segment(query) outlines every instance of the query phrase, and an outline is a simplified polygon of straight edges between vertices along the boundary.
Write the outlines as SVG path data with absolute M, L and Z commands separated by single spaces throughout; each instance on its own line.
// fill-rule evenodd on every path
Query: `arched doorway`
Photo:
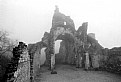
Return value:
M 50 39 L 49 41 L 50 45 L 49 43 L 50 54 L 51 58 L 49 59 L 51 60 L 50 67 L 52 71 L 55 69 L 55 41 L 58 40 L 63 40 L 65 42 L 66 52 L 65 60 L 67 60 L 64 62 L 70 63 L 68 60 L 72 59 L 69 57 L 71 57 L 69 52 L 72 51 L 73 53 L 73 50 L 68 51 L 70 50 L 68 49 L 72 46 L 74 46 L 75 40 L 75 35 L 74 37 L 75 32 L 76 32 L 74 23 L 72 19 L 71 20 L 70 16 L 66 16 L 63 14 L 59 12 L 59 7 L 58 9 L 57 5 L 53 16 L 52 23 L 52 27 L 50 31 Z M 73 45 L 68 45 L 71 44 Z
M 54 56 L 56 55 L 55 50 L 55 42 L 58 40 L 63 40 L 63 47 L 64 47 L 66 48 L 62 50 L 65 50 L 65 53 L 63 54 L 58 53 L 60 54 L 60 57 L 61 62 L 60 60 L 61 64 L 63 61 L 63 63 L 72 64 L 76 61 L 74 61 L 75 55 L 74 51 L 75 39 L 73 33 L 72 34 L 70 29 L 65 29 L 65 27 L 56 27 L 58 28 L 52 31 L 51 32 L 52 36 L 51 34 L 51 38 L 50 42 L 51 42 L 50 48 L 51 54 L 50 52 L 51 56 L 51 70 L 54 70 L 56 63 L 56 58 L 59 58 L 59 57 Z

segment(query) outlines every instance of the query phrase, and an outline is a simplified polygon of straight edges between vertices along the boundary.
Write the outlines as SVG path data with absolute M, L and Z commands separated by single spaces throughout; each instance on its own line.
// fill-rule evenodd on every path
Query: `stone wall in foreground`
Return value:
M 11 60 L 6 69 L 5 75 L 4 76 L 4 80 L 3 78 L 2 82 L 30 82 L 30 57 L 28 53 L 27 47 L 28 46 L 24 44 L 26 43 L 20 42 L 19 41 L 19 45 L 14 48 L 13 49 L 13 56 Z
M 15 82 L 30 82 L 30 58 L 28 54 L 28 52 L 26 49 L 23 53 L 22 55 L 21 53 L 22 58 L 20 58 L 17 70 L 14 74 L 15 78 L 16 77 L 14 81 Z

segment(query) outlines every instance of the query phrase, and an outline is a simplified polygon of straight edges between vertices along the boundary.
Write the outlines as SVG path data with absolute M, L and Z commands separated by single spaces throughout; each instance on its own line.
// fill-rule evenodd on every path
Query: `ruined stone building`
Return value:
M 57 73 L 55 70 L 56 70 L 56 65 L 59 64 L 66 64 L 73 65 L 78 68 L 85 68 L 85 66 L 94 69 L 101 67 L 105 67 L 107 62 L 112 62 L 110 63 L 120 60 L 121 62 L 121 48 L 115 48 L 109 49 L 105 48 L 105 49 L 99 44 L 95 37 L 95 34 L 93 33 L 89 33 L 88 35 L 87 31 L 89 27 L 88 26 L 88 22 L 84 22 L 77 30 L 75 30 L 75 26 L 73 21 L 70 16 L 67 16 L 60 12 L 58 7 L 56 6 L 53 17 L 52 22 L 52 26 L 50 30 L 50 32 L 45 32 L 43 38 L 42 36 L 42 41 L 38 42 L 34 44 L 28 44 L 28 47 L 24 45 L 25 49 L 18 46 L 17 49 L 19 50 L 14 52 L 18 52 L 16 53 L 12 53 L 18 56 L 20 56 L 17 62 L 20 61 L 17 65 L 16 67 L 16 71 L 12 73 L 16 76 L 14 82 L 16 81 L 17 82 L 25 80 L 25 82 L 29 82 L 29 81 L 33 82 L 34 79 L 37 75 L 42 65 L 46 66 L 48 66 L 48 67 L 52 74 Z M 61 40 L 59 52 L 58 54 L 55 54 L 55 41 L 58 41 L 56 40 Z M 41 51 L 44 47 L 45 48 L 46 58 L 44 63 L 42 64 L 42 55 Z M 87 57 L 88 59 L 88 65 L 84 63 L 87 61 Z M 19 51 L 21 51 L 21 54 L 18 54 Z M 11 72 L 7 74 L 8 76 L 9 74 L 10 76 Z M 120 65 L 120 64 L 116 66 L 119 67 Z M 21 43 L 22 47 L 23 45 L 23 43 Z M 22 48 L 20 50 L 19 47 Z M 22 61 L 23 59 L 25 61 Z M 9 69 L 8 71 L 10 71 Z M 88 57 L 87 56 L 88 54 Z M 107 65 L 108 67 L 108 64 Z M 29 75 L 26 75 L 27 74 Z M 25 77 L 26 76 L 28 77 Z M 24 80 L 21 80 L 22 79 Z
M 41 42 L 39 42 L 35 44 L 30 44 L 28 45 L 29 53 L 34 55 L 33 56 L 34 72 L 37 72 L 39 70 L 40 66 L 40 57 L 41 53 L 40 53 L 42 48 L 44 47 L 47 49 L 45 50 L 46 56 L 46 60 L 44 65 L 48 66 L 52 71 L 56 68 L 56 64 L 69 64 L 76 65 L 76 67 L 81 68 L 79 67 L 84 67 L 85 58 L 84 53 L 89 53 L 90 61 L 91 62 L 90 65 L 91 67 L 96 68 L 102 65 L 103 64 L 99 61 L 104 58 L 100 55 L 102 55 L 102 50 L 103 48 L 98 42 L 95 38 L 95 34 L 93 33 L 91 33 L 87 34 L 88 26 L 88 22 L 84 22 L 78 29 L 79 30 L 75 30 L 75 26 L 73 21 L 70 16 L 67 16 L 60 12 L 58 7 L 56 5 L 56 9 L 55 9 L 52 21 L 52 26 L 50 30 L 50 32 L 45 32 Z M 57 54 L 55 54 L 55 41 L 57 41 L 58 40 L 62 40 L 61 44 L 60 42 L 60 46 L 59 53 Z

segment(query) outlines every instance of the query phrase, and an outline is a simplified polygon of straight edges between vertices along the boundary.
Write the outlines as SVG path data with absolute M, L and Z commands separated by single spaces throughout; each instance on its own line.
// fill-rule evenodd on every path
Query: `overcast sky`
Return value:
M 120 0 L 0 0 L 0 27 L 9 31 L 12 38 L 16 38 L 28 44 L 29 43 L 34 43 L 40 41 L 45 31 L 47 31 L 49 32 L 52 25 L 52 17 L 54 12 L 55 6 L 56 5 L 58 5 L 60 10 L 60 12 L 64 13 L 65 15 L 69 15 L 74 21 L 76 28 L 76 29 L 80 26 L 81 26 L 83 22 L 88 22 L 88 33 L 95 33 L 96 37 L 96 38 L 100 44 L 104 47 L 111 48 L 115 46 L 121 46 L 121 2 Z

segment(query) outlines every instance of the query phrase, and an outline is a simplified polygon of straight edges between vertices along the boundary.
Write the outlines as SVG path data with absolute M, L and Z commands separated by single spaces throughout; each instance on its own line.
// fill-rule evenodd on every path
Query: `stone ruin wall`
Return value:
M 80 59 L 77 59 L 77 57 L 83 57 L 83 53 L 87 50 L 91 57 L 91 63 L 93 68 L 102 67 L 104 66 L 104 64 L 107 60 L 108 55 L 106 55 L 107 53 L 104 49 L 98 42 L 95 37 L 95 35 L 96 34 L 92 33 L 87 34 L 87 27 L 88 23 L 87 22 L 82 24 L 76 32 L 75 27 L 75 26 L 72 19 L 71 20 L 69 16 L 66 16 L 63 14 L 57 11 L 56 12 L 53 17 L 52 27 L 50 31 L 50 33 L 46 32 L 45 33 L 40 44 L 38 43 L 34 44 L 33 48 L 33 52 L 29 52 L 33 55 L 33 63 L 31 63 L 33 69 L 30 70 L 33 70 L 33 75 L 30 75 L 34 78 L 35 78 L 37 74 L 41 67 L 40 63 L 41 63 L 40 57 L 41 53 L 41 50 L 43 47 L 46 47 L 46 51 L 45 49 L 46 55 L 46 60 L 45 65 L 49 66 L 50 68 L 51 57 L 50 57 L 54 52 L 53 48 L 54 44 L 53 41 L 55 41 L 59 39 L 60 39 L 64 40 L 60 43 L 60 46 L 59 55 L 55 55 L 56 59 L 55 60 L 56 62 L 59 58 L 64 60 L 60 60 L 65 63 L 65 62 L 69 64 L 76 64 L 78 66 L 79 63 L 81 67 L 82 65 L 80 63 Z M 66 39 L 61 39 L 63 38 L 59 36 L 61 35 L 65 35 L 68 34 L 72 37 L 71 38 L 72 42 L 66 41 Z M 63 23 L 67 22 L 66 23 L 66 24 Z M 56 18 L 57 16 L 57 20 Z M 30 51 L 32 51 L 31 49 Z M 43 45 L 44 43 L 44 46 Z M 80 54 L 82 55 L 79 55 Z
M 23 54 L 19 54 L 23 57 L 19 59 L 19 63 L 17 69 L 17 70 L 14 74 L 16 77 L 14 81 L 15 82 L 33 82 L 35 77 L 38 75 L 38 71 L 40 70 L 41 62 L 40 58 L 41 60 L 41 49 L 46 46 L 41 42 L 38 42 L 34 44 L 29 44 L 27 48 L 21 53 Z
M 17 69 L 17 70 L 14 74 L 16 77 L 14 81 L 15 82 L 30 82 L 30 58 L 28 52 L 28 50 L 26 50 L 22 53 L 24 54 L 21 54 L 22 58 L 20 58 L 19 63 Z
M 14 48 L 13 49 L 13 56 L 11 60 L 8 64 L 7 69 L 6 67 L 6 72 L 4 76 L 4 82 L 30 82 L 30 57 L 28 53 L 27 47 L 28 46 L 23 43 L 23 42 L 19 42 L 19 45 Z
M 66 20 L 66 24 L 64 27 L 64 20 L 67 19 L 69 18 L 64 15 L 65 14 L 61 14 L 63 18 L 59 21 L 57 22 L 53 19 L 52 27 L 50 31 L 50 33 L 45 32 L 44 37 L 43 35 L 42 41 L 31 45 L 28 47 L 29 53 L 31 57 L 30 56 L 31 63 L 30 67 L 31 71 L 30 72 L 30 76 L 34 79 L 38 73 L 41 67 L 40 62 L 41 64 L 40 56 L 41 58 L 41 49 L 44 47 L 46 47 L 46 51 L 45 49 L 46 55 L 46 60 L 45 65 L 49 66 L 50 68 L 50 54 L 53 53 L 51 47 L 53 47 L 52 38 L 55 42 L 57 39 L 61 39 L 63 38 L 59 36 L 61 35 L 65 35 L 67 34 L 71 35 L 71 40 L 75 40 L 71 42 L 66 41 L 66 39 L 62 39 L 64 40 L 60 43 L 60 48 L 58 57 L 56 55 L 56 62 L 60 57 L 60 59 L 62 58 L 63 59 L 62 62 L 66 62 L 70 64 L 79 64 L 80 60 L 77 63 L 77 56 L 79 57 L 82 56 L 83 58 L 83 53 L 85 50 L 88 51 L 91 56 L 92 63 L 93 61 L 92 65 L 94 68 L 99 67 L 104 65 L 102 63 L 108 59 L 106 59 L 107 57 L 103 54 L 107 53 L 104 51 L 103 53 L 103 48 L 98 42 L 95 38 L 95 34 L 91 33 L 88 36 L 87 31 L 87 26 L 84 25 L 87 23 L 83 23 L 76 32 L 73 22 L 72 24 L 72 20 L 70 24 L 68 23 L 70 20 L 68 21 Z M 69 24 L 70 26 L 72 28 L 69 28 Z M 81 55 L 77 55 L 79 54 L 81 54 Z M 28 65 L 26 68 L 27 69 Z M 61 21 L 61 23 L 59 22 Z
M 101 62 L 103 58 L 102 53 L 102 51 L 101 51 L 103 48 L 98 42 L 95 38 L 95 35 L 93 33 L 88 35 L 87 32 L 88 23 L 86 22 L 82 24 L 76 32 L 75 27 L 73 20 L 68 16 L 65 16 L 65 15 L 59 12 L 59 8 L 56 8 L 55 12 L 53 16 L 52 23 L 52 28 L 50 29 L 50 33 L 48 33 L 48 34 L 45 38 L 45 35 L 43 40 L 42 40 L 46 45 L 47 43 L 49 53 L 48 58 L 50 58 L 49 56 L 50 54 L 54 54 L 54 45 L 55 45 L 54 42 L 55 41 L 59 39 L 63 40 L 63 44 L 59 45 L 62 46 L 59 48 L 63 47 L 62 49 L 65 47 L 66 47 L 66 49 L 65 51 L 60 50 L 59 55 L 57 56 L 63 57 L 61 56 L 62 54 L 64 59 L 64 56 L 66 56 L 64 60 L 62 61 L 67 60 L 66 62 L 71 63 L 76 63 L 78 65 L 80 61 L 80 59 L 76 59 L 82 56 L 83 58 L 83 53 L 88 51 L 89 54 L 91 54 L 91 59 L 93 63 L 93 67 L 98 67 L 102 65 L 100 62 Z M 65 37 L 67 33 L 69 35 L 70 35 L 69 37 Z M 55 60 L 53 58 L 53 64 L 55 64 Z M 50 38 L 46 37 L 48 36 L 52 37 Z M 50 61 L 49 59 L 46 60 Z M 52 56 L 55 57 L 55 56 L 55 55 Z M 57 58 L 60 58 L 58 57 L 56 56 Z M 70 37 L 72 38 L 69 38 Z M 70 41 L 72 42 L 69 42 Z M 66 46 L 65 45 L 66 43 Z M 61 53 L 62 52 L 64 53 Z
M 44 47 L 46 47 L 46 51 L 45 49 L 46 54 L 46 58 L 45 65 L 51 67 L 50 64 L 51 60 L 50 54 L 54 52 L 51 48 L 55 49 L 53 47 L 54 45 L 52 41 L 54 40 L 55 41 L 59 39 L 60 39 L 64 40 L 60 43 L 60 46 L 59 55 L 55 55 L 56 59 L 56 61 L 59 60 L 64 63 L 72 64 L 76 64 L 76 66 L 82 66 L 80 63 L 80 59 L 76 59 L 82 56 L 83 58 L 83 53 L 87 50 L 91 57 L 91 60 L 93 68 L 99 67 L 103 67 L 105 62 L 108 61 L 109 54 L 111 54 L 111 51 L 108 50 L 103 48 L 98 42 L 95 37 L 95 35 L 96 34 L 92 33 L 87 34 L 87 25 L 85 25 L 89 23 L 83 23 L 76 32 L 75 27 L 75 26 L 72 19 L 70 19 L 70 17 L 63 14 L 57 11 L 56 10 L 56 15 L 54 14 L 53 18 L 52 27 L 50 31 L 50 33 L 46 32 L 45 33 L 42 39 L 42 41 L 34 44 L 29 44 L 28 47 L 28 51 L 27 48 L 20 54 L 22 58 L 19 59 L 18 68 L 17 66 L 17 71 L 14 72 L 14 82 L 27 82 L 34 81 L 34 77 L 35 78 L 37 74 L 38 76 L 38 71 L 40 70 L 41 66 L 41 49 Z M 67 41 L 69 40 L 63 39 L 61 39 L 63 38 L 58 36 L 63 35 L 67 35 L 65 34 L 69 34 L 71 37 L 72 42 Z M 121 59 L 120 52 L 118 56 L 121 61 Z M 116 51 L 112 51 L 112 53 L 117 53 Z M 59 15 L 59 20 L 55 19 L 56 17 L 57 19 Z M 63 23 L 66 22 L 66 24 Z M 61 60 L 62 59 L 64 60 Z
M 75 27 L 75 26 L 72 19 L 68 16 L 66 16 L 63 14 L 57 11 L 54 14 L 52 22 L 52 28 L 51 28 L 49 33 L 47 32 L 46 31 L 42 39 L 41 44 L 45 44 L 46 48 L 45 53 L 46 51 L 46 58 L 45 65 L 46 65 L 50 67 L 51 58 L 51 54 L 54 54 L 54 41 L 59 40 L 57 39 L 61 39 L 63 40 L 61 45 L 58 57 L 55 54 L 56 58 L 62 57 L 61 58 L 63 59 L 62 62 L 66 62 L 70 64 L 79 64 L 80 60 L 77 63 L 77 58 L 81 56 L 83 57 L 83 53 L 86 51 L 88 51 L 91 56 L 94 68 L 97 64 L 97 66 L 101 66 L 101 63 L 100 63 L 103 58 L 101 49 L 103 48 L 101 46 L 95 38 L 94 34 L 90 34 L 92 35 L 90 37 L 87 33 L 87 27 L 88 23 L 86 22 L 82 24 L 76 32 Z M 43 46 L 37 43 L 33 44 L 32 44 L 30 48 L 33 48 L 28 50 L 31 55 L 33 55 L 33 71 L 34 77 L 36 76 L 38 71 L 39 71 L 40 67 L 41 59 L 40 61 L 41 49 Z M 70 35 L 70 38 L 63 38 L 67 35 L 66 34 Z M 66 24 L 63 23 L 67 22 L 66 23 Z M 62 58 L 66 57 L 65 58 L 65 59 Z M 77 55 L 80 54 L 82 55 Z M 54 58 L 53 60 L 55 61 Z M 97 62 L 99 63 L 94 63 Z M 70 39 L 70 43 L 69 41 Z M 66 43 L 66 47 L 65 45 Z
M 42 65 L 41 62 L 41 49 L 46 47 L 46 44 L 45 46 L 43 42 L 38 42 L 34 44 L 29 44 L 28 46 L 28 50 L 31 57 L 30 56 L 31 62 L 31 69 L 30 67 L 31 71 L 31 80 L 34 80 L 38 74 L 41 66 Z

